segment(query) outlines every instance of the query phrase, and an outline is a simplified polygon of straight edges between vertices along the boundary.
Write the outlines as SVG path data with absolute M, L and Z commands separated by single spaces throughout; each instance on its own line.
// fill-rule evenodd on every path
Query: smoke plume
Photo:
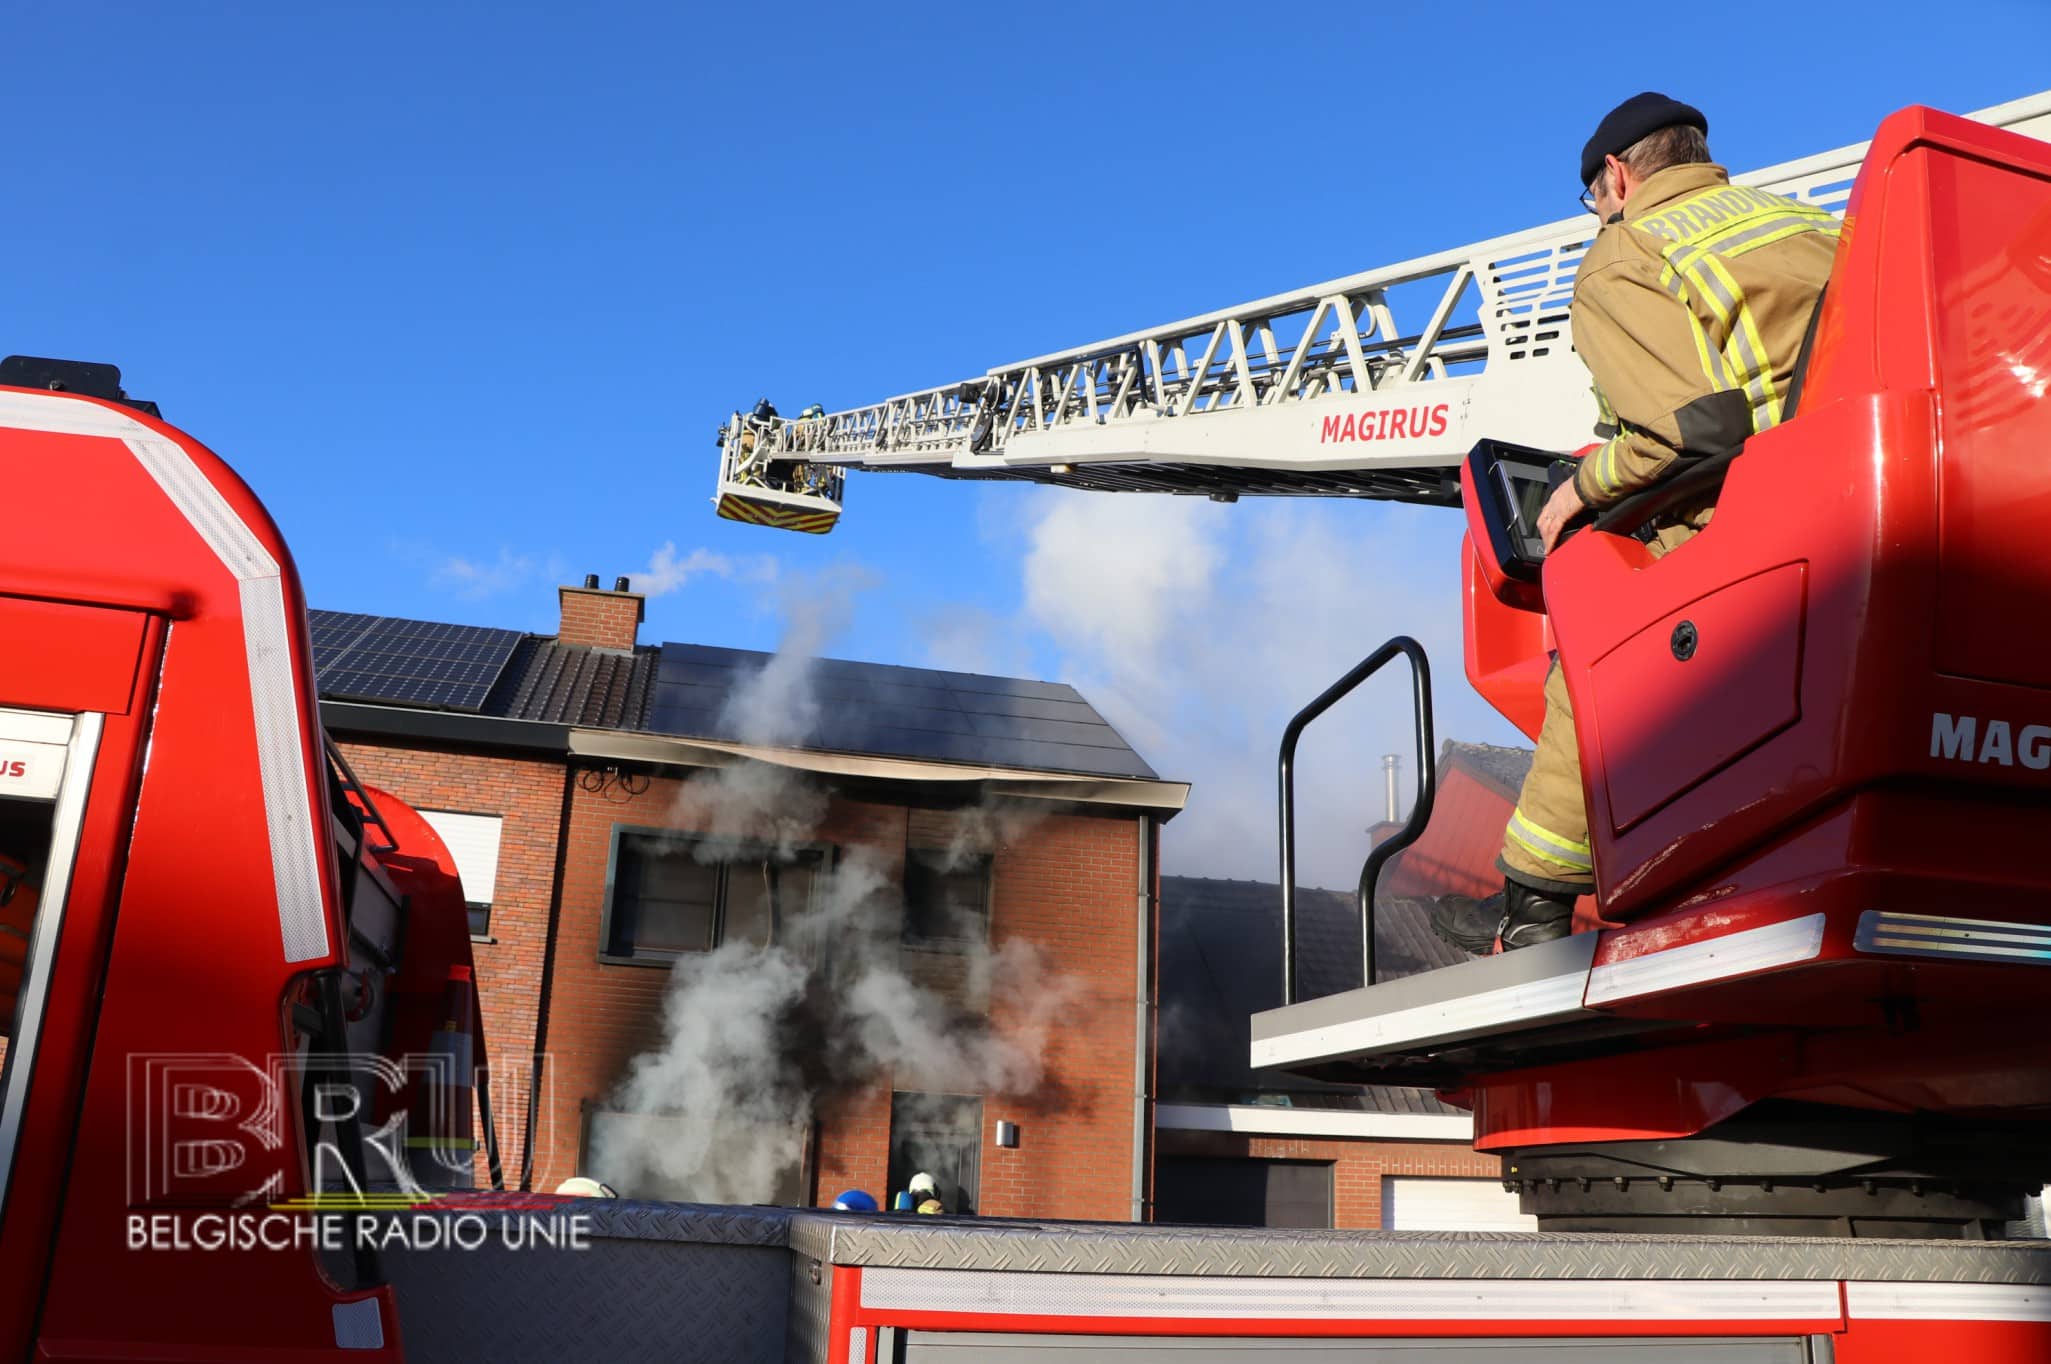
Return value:
M 905 942 L 905 898 L 896 849 L 850 841 L 835 858 L 823 851 L 831 795 L 817 777 L 773 764 L 744 760 L 694 776 L 680 793 L 673 823 L 698 859 L 725 864 L 730 906 L 739 880 L 768 903 L 749 939 L 733 934 L 712 952 L 681 954 L 666 989 L 660 1045 L 635 1059 L 610 1100 L 617 1113 L 593 1133 L 592 1173 L 626 1192 L 718 1202 L 794 1202 L 805 1195 L 796 1178 L 821 1100 L 881 1082 L 913 1092 L 1047 1097 L 1044 1051 L 1056 1020 L 1072 1009 L 1077 992 L 1029 941 L 990 943 L 984 923 L 941 926 L 946 952 L 925 952 Z M 786 596 L 786 631 L 777 653 L 732 695 L 725 718 L 744 742 L 769 747 L 802 746 L 813 735 L 821 702 L 813 680 L 817 656 L 843 625 L 865 577 L 845 574 L 831 584 L 797 584 Z M 1036 815 L 1006 801 L 949 813 L 919 812 L 924 869 L 944 876 L 998 853 L 1028 834 Z

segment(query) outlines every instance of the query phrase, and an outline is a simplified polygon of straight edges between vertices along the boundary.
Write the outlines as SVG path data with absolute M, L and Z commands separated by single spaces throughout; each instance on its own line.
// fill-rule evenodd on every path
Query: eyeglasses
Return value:
M 1595 202 L 1599 188 L 1605 184 L 1606 171 L 1595 179 L 1576 199 L 1584 211 L 1594 215 L 1600 216 Z

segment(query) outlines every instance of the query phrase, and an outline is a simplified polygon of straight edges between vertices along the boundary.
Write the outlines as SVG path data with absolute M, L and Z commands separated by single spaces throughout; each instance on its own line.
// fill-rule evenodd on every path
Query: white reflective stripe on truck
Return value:
M 2051 1322 L 2051 1287 L 2040 1285 L 2017 1285 L 1946 1283 L 1849 1282 L 1846 1286 L 1847 1315 L 1853 1319 L 2016 1321 L 2020 1322 Z
M 861 1305 L 866 1309 L 1004 1316 L 1222 1319 L 1604 1321 L 1751 1321 L 1837 1323 L 1842 1319 L 1837 1281 L 1715 1280 L 1711 1281 L 1260 1278 L 1187 1275 L 1115 1275 L 867 1267 L 861 1275 Z
M 318 868 L 319 854 L 290 648 L 291 626 L 286 614 L 280 565 L 181 446 L 121 412 L 72 397 L 0 391 L 0 428 L 119 439 L 238 583 L 257 749 L 283 950 L 288 963 L 324 957 L 330 948 Z

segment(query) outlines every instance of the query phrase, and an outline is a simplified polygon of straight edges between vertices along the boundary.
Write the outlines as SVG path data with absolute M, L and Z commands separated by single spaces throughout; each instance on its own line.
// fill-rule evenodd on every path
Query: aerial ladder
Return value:
M 1584 215 L 987 370 L 982 374 L 830 413 L 783 418 L 765 401 L 721 426 L 716 510 L 727 518 L 823 534 L 838 521 L 848 469 L 910 471 L 961 479 L 1011 479 L 1093 490 L 1196 494 L 1227 502 L 1242 496 L 1339 496 L 1458 506 L 1460 465 L 1482 437 L 1567 450 L 1587 442 L 1596 411 L 1585 369 L 1574 352 L 1568 313 L 1575 270 L 1593 235 Z M 1860 143 L 1739 175 L 1733 179 L 1841 213 L 1869 144 Z M 1971 119 L 2051 139 L 2051 91 L 1980 111 Z
M 1287 729 L 1279 769 L 1285 1005 L 1252 1020 L 1253 1062 L 1340 1081 L 1430 1085 L 1473 1109 L 1477 1148 L 1502 1154 L 1506 1180 L 1546 1229 L 1987 1237 L 2051 1178 L 2051 1068 L 2043 1063 L 2051 888 L 2040 832 L 2051 792 L 2051 649 L 2037 624 L 2051 595 L 2051 476 L 2039 458 L 2051 431 L 2051 91 L 1960 118 L 1914 107 L 1890 117 L 1872 141 L 1735 177 L 1848 217 L 1792 418 L 1673 483 L 1694 496 L 1720 491 L 1716 526 L 1655 565 L 1638 535 L 1675 493 L 1667 486 L 1627 499 L 1545 559 L 1534 526 L 1562 452 L 1586 442 L 1597 412 L 1568 318 L 1574 271 L 1593 234 L 1590 220 L 1566 221 L 989 370 L 980 376 L 797 422 L 735 416 L 721 445 L 720 510 L 756 499 L 767 461 L 1206 496 L 1343 496 L 1464 507 L 1465 670 L 1481 695 L 1534 737 L 1555 650 L 1575 703 L 1603 929 L 1401 980 L 1376 979 L 1373 888 L 1381 865 L 1421 833 L 1433 799 L 1428 662 L 1412 640 L 1393 639 L 1307 707 Z M 1370 855 L 1360 882 L 1363 988 L 1315 1000 L 1296 994 L 1291 759 L 1303 727 L 1383 665 L 1401 658 L 1414 674 L 1420 789 L 1409 823 Z

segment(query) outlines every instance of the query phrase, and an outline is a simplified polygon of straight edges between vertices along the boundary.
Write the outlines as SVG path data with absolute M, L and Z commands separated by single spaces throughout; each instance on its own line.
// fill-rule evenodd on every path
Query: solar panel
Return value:
M 323 695 L 339 699 L 400 703 L 475 713 L 481 707 L 524 635 L 517 631 L 348 613 L 311 612 L 310 624 L 319 689 Z
M 947 762 L 1152 779 L 1156 774 L 1072 687 L 1061 684 L 835 660 L 816 660 L 804 679 L 810 733 L 778 737 L 822 750 L 899 756 Z M 769 662 L 768 654 L 665 642 L 660 658 L 648 726 L 654 731 L 745 743 L 729 704 Z

